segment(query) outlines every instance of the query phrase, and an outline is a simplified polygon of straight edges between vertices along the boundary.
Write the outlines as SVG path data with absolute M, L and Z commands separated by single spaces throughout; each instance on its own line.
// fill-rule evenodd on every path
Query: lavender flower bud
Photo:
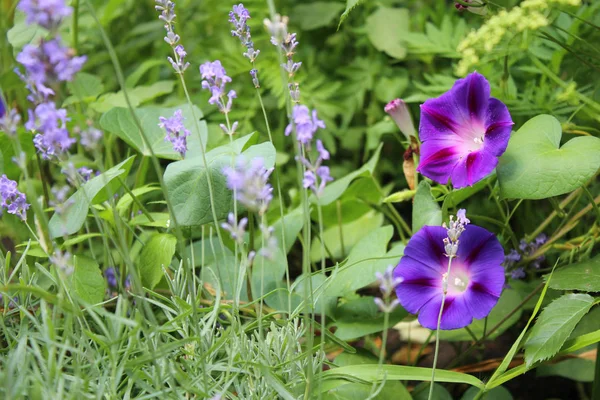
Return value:
M 21 116 L 16 109 L 11 109 L 7 112 L 3 108 L 3 104 L 0 98 L 0 108 L 2 108 L 0 115 L 0 130 L 7 134 L 9 136 L 14 137 L 16 134 L 18 126 L 21 120 Z

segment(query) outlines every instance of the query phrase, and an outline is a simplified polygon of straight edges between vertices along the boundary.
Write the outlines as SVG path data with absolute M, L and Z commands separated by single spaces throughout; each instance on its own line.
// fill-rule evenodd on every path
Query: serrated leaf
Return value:
M 341 15 L 340 20 L 338 27 L 338 29 L 349 15 L 351 11 L 364 1 L 362 0 L 347 0 L 346 4 L 346 8 L 343 14 Z
M 148 240 L 142 250 L 138 263 L 138 268 L 143 286 L 152 290 L 158 284 L 164 275 L 163 268 L 168 269 L 175 252 L 177 240 L 173 235 L 167 234 L 156 234 Z
M 414 198 L 414 202 L 412 218 L 412 228 L 413 232 L 416 232 L 426 225 L 435 226 L 441 225 L 442 221 L 442 212 L 440 206 L 434 199 L 431 193 L 431 187 L 429 183 L 425 181 L 420 181 Z
M 554 301 L 542 311 L 532 330 L 528 339 L 524 346 L 525 350 L 525 360 L 528 367 L 538 361 L 548 359 L 558 352 L 573 330 L 582 317 L 588 312 L 592 305 L 594 300 L 592 296 L 585 294 L 566 294 Z
M 589 292 L 600 292 L 600 255 L 599 255 L 591 259 L 570 265 L 556 271 L 550 285 L 551 288 L 561 290 L 577 290 Z

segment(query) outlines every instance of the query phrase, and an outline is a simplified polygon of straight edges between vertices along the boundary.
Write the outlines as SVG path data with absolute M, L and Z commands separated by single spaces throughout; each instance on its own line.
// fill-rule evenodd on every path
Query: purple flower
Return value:
M 109 287 L 114 288 L 118 286 L 117 280 L 116 271 L 114 267 L 109 267 L 104 271 L 104 275 Z
M 3 118 L 5 116 L 6 112 L 6 106 L 4 102 L 0 96 L 0 118 Z
M 182 74 L 190 66 L 190 62 L 185 62 L 185 57 L 188 55 L 181 43 L 174 48 L 175 56 L 176 54 L 176 59 L 174 60 L 170 57 L 166 57 L 171 64 L 176 72 Z
M 49 102 L 38 104 L 34 111 L 29 110 L 29 121 L 25 124 L 26 129 L 40 132 L 34 138 L 34 145 L 44 159 L 49 159 L 54 156 L 58 156 L 70 148 L 77 140 L 70 138 L 66 128 L 67 114 L 65 109 L 56 109 L 55 103 Z
M 83 147 L 91 151 L 95 150 L 99 146 L 100 141 L 103 137 L 103 132 L 91 126 L 85 130 L 80 133 L 80 142 Z
M 91 177 L 94 172 L 92 169 L 86 167 L 82 167 L 77 170 L 77 171 L 82 178 L 84 182 L 87 182 Z
M 514 269 L 511 273 L 511 278 L 516 280 L 524 278 L 526 275 L 526 274 L 523 267 L 521 267 Z
M 444 288 L 444 281 L 447 286 L 447 294 L 441 320 L 440 328 L 445 330 L 462 328 L 470 324 L 474 318 L 481 319 L 488 315 L 497 302 L 504 285 L 505 278 L 503 265 L 504 253 L 502 247 L 494 235 L 481 227 L 468 224 L 460 235 L 460 245 L 452 262 L 450 276 L 445 277 L 448 267 L 448 260 L 444 246 L 444 239 L 448 239 L 448 232 L 445 228 L 437 226 L 425 226 L 411 238 L 398 265 L 394 271 L 394 277 L 402 279 L 402 283 L 395 288 L 398 298 L 405 309 L 414 314 L 418 313 L 419 323 L 429 329 L 436 329 Z
M 166 131 L 165 141 L 171 142 L 173 146 L 174 151 L 179 152 L 184 157 L 187 150 L 187 138 L 190 134 L 190 131 L 186 129 L 183 123 L 184 118 L 180 109 L 175 111 L 175 112 L 171 118 L 159 117 L 160 122 L 158 125 Z
M 55 92 L 47 86 L 55 82 L 71 81 L 76 73 L 82 68 L 87 59 L 87 56 L 73 56 L 72 50 L 63 46 L 59 37 L 48 41 L 43 41 L 40 46 L 36 46 L 29 44 L 25 46 L 21 52 L 17 56 L 17 61 L 25 67 L 26 75 L 23 75 L 16 71 L 26 83 L 32 92 L 41 94 L 41 98 L 46 98 Z
M 428 100 L 421 106 L 422 113 L 419 131 L 421 142 L 421 161 L 416 171 L 439 183 L 447 184 L 450 177 L 455 188 L 470 186 L 482 179 L 492 172 L 498 163 L 498 158 L 506 149 L 513 123 L 507 108 L 502 102 L 490 96 L 490 87 L 488 81 L 481 75 L 475 72 L 462 79 L 458 80 L 450 91 L 437 98 Z
M 519 252 L 512 248 L 508 255 L 506 255 L 504 261 L 504 265 L 506 268 L 510 268 L 512 266 L 517 262 L 521 260 L 521 256 Z
M 252 41 L 250 28 L 247 23 L 247 20 L 251 18 L 247 9 L 241 4 L 237 5 L 234 5 L 232 10 L 229 14 L 229 22 L 232 23 L 234 28 L 231 32 L 233 37 L 238 37 L 242 45 L 246 47 L 247 51 L 243 55 L 253 63 L 260 53 L 260 50 L 255 50 L 254 45 Z
M 25 195 L 18 190 L 16 181 L 8 179 L 6 175 L 2 175 L 0 178 L 0 201 L 1 199 L 0 207 L 7 210 L 8 213 L 19 216 L 22 220 L 26 220 L 26 212 L 30 206 L 26 201 Z
M 385 106 L 384 111 L 389 114 L 396 123 L 401 131 L 409 141 L 411 137 L 416 137 L 416 134 L 412 118 L 408 107 L 404 101 L 400 99 L 395 99 L 390 102 Z
M 202 88 L 207 90 L 212 94 L 209 100 L 209 104 L 216 104 L 221 112 L 228 113 L 231 109 L 232 99 L 237 97 L 236 92 L 231 90 L 227 93 L 228 101 L 224 104 L 225 87 L 226 83 L 231 82 L 231 78 L 225 74 L 227 73 L 219 60 L 212 62 L 206 62 L 200 66 L 200 71 L 202 79 Z
M 272 192 L 274 188 L 268 183 L 268 179 L 274 168 L 266 169 L 262 158 L 255 158 L 248 164 L 240 160 L 235 168 L 227 167 L 223 171 L 227 179 L 227 184 L 228 188 L 235 191 L 236 195 L 236 200 L 245 206 L 250 210 L 262 214 L 267 210 L 269 204 L 273 197 Z
M 2 102 L 0 98 L 0 131 L 4 132 L 10 136 L 15 136 L 17 131 L 18 126 L 21 120 L 21 116 L 16 109 L 10 109 L 7 113 Z
M 285 134 L 288 137 L 295 127 L 296 133 L 296 138 L 300 143 L 305 145 L 311 142 L 315 133 L 316 133 L 319 128 L 325 129 L 325 125 L 323 121 L 318 119 L 316 110 L 310 111 L 305 105 L 295 105 L 292 112 L 292 122 L 286 127 Z
M 18 9 L 26 14 L 26 22 L 29 24 L 37 24 L 49 30 L 56 28 L 64 18 L 70 16 L 72 12 L 71 7 L 67 6 L 64 0 L 21 0 L 18 5 Z
M 245 230 L 248 222 L 247 218 L 241 218 L 238 224 L 233 213 L 229 213 L 227 222 L 221 224 L 221 227 L 230 233 L 231 238 L 238 242 L 239 245 L 243 244 L 244 240 Z

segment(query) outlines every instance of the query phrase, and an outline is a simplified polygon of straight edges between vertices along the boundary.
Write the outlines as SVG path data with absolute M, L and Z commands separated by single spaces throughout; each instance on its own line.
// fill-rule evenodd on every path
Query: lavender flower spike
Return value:
M 450 91 L 437 98 L 428 100 L 421 106 L 421 118 L 419 133 L 421 141 L 421 161 L 416 171 L 439 183 L 446 184 L 451 179 L 455 188 L 471 186 L 491 173 L 498 163 L 498 159 L 506 149 L 512 128 L 513 122 L 505 104 L 490 96 L 490 85 L 482 75 L 475 72 L 462 79 L 458 80 Z
M 2 175 L 0 178 L 0 207 L 7 210 L 8 214 L 13 214 L 19 216 L 22 220 L 26 220 L 26 212 L 30 206 L 26 201 L 25 195 L 18 190 L 16 181 L 8 179 L 6 175 Z
M 14 137 L 16 134 L 18 126 L 21 120 L 21 116 L 18 113 L 16 109 L 11 109 L 7 111 L 1 109 L 3 106 L 1 99 L 0 100 L 0 131 L 4 132 L 8 135 Z
M 228 167 L 223 170 L 226 176 L 228 189 L 235 190 L 236 196 L 236 200 L 248 208 L 250 211 L 257 212 L 262 215 L 267 209 L 273 197 L 272 192 L 274 188 L 268 183 L 268 179 L 274 168 L 266 169 L 262 158 L 255 158 L 248 164 L 240 160 L 234 168 Z
M 501 245 L 494 234 L 478 226 L 468 225 L 460 234 L 460 244 L 453 259 L 450 275 L 446 276 L 448 268 L 448 260 L 444 246 L 444 239 L 448 239 L 449 230 L 439 226 L 425 226 L 411 238 L 398 265 L 394 271 L 394 277 L 403 280 L 397 287 L 396 292 L 401 304 L 408 311 L 417 315 L 421 325 L 429 329 L 436 330 L 444 289 L 448 290 L 439 329 L 446 330 L 463 328 L 471 323 L 473 318 L 480 319 L 488 315 L 499 299 L 505 280 L 503 264 L 504 252 Z
M 49 30 L 56 28 L 64 18 L 70 16 L 72 12 L 71 7 L 67 6 L 64 0 L 21 0 L 16 8 L 25 13 L 27 24 L 37 24 Z
M 407 105 L 403 100 L 399 99 L 395 99 L 390 102 L 385 106 L 384 111 L 389 114 L 396 123 L 401 131 L 410 142 L 411 137 L 416 137 L 416 132 L 411 115 Z
M 179 153 L 184 157 L 187 151 L 187 138 L 190 134 L 190 131 L 186 129 L 183 123 L 184 119 L 181 108 L 175 112 L 171 118 L 159 117 L 160 122 L 158 125 L 166 131 L 165 141 L 171 142 L 173 146 L 173 150 Z
M 287 137 L 295 127 L 296 131 L 296 138 L 300 143 L 305 145 L 311 142 L 315 133 L 316 133 L 319 128 L 325 129 L 325 125 L 323 121 L 318 119 L 316 110 L 310 111 L 305 105 L 295 105 L 292 112 L 292 118 L 293 122 L 286 127 L 285 134 Z

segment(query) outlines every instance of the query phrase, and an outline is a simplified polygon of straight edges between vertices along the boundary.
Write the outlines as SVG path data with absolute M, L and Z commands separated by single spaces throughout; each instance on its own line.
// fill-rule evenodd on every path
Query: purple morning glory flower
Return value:
M 410 141 L 411 136 L 415 137 L 415 130 L 412 118 L 408 107 L 405 102 L 401 99 L 395 99 L 390 102 L 384 107 L 384 111 L 389 114 L 396 123 L 401 131 L 405 136 Z
M 71 15 L 72 11 L 71 7 L 67 6 L 64 0 L 21 0 L 17 8 L 26 14 L 26 22 L 29 24 L 37 24 L 49 30 L 50 30 L 58 26 L 63 19 Z
M 421 107 L 421 118 L 419 132 L 421 142 L 421 160 L 417 170 L 425 176 L 441 184 L 447 184 L 450 178 L 455 188 L 471 186 L 491 173 L 498 163 L 498 157 L 505 153 L 513 123 L 506 105 L 497 99 L 490 97 L 490 85 L 483 75 L 475 72 L 457 81 L 450 91 L 437 98 L 427 100 Z
M 447 293 L 440 325 L 440 329 L 446 330 L 462 328 L 470 324 L 474 318 L 481 319 L 488 315 L 499 299 L 505 282 L 504 269 L 502 265 L 504 258 L 504 250 L 494 234 L 478 226 L 468 225 L 460 234 L 460 244 L 452 261 L 450 276 L 445 277 L 448 267 L 448 260 L 444 244 L 451 232 L 440 226 L 425 226 L 412 237 L 404 251 L 404 255 L 394 271 L 394 277 L 403 280 L 396 288 L 396 292 L 402 306 L 408 311 L 418 315 L 420 324 L 429 329 L 436 329 L 444 288 L 444 279 L 447 279 Z

